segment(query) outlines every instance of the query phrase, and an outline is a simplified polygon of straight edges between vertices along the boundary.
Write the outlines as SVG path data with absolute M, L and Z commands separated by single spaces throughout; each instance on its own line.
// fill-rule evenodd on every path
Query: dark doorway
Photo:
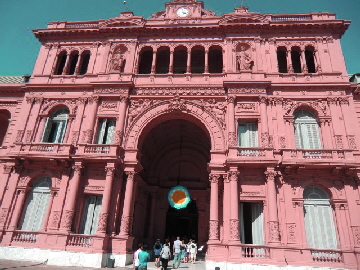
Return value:
M 187 240 L 191 238 L 197 240 L 198 238 L 198 213 L 196 203 L 197 202 L 192 200 L 188 205 L 187 208 L 182 209 L 178 210 L 169 206 L 167 213 L 166 224 L 165 237 L 171 237 L 171 238 L 179 236 L 183 239 Z

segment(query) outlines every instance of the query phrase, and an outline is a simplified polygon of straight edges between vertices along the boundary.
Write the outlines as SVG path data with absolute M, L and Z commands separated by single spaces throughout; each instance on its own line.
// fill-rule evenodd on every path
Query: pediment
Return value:
M 122 13 L 122 16 L 114 18 L 109 19 L 100 24 L 100 28 L 115 27 L 120 27 L 137 26 L 141 26 L 145 25 L 145 20 L 143 17 L 127 15 L 128 16 L 124 16 Z
M 261 23 L 270 21 L 266 18 L 266 16 L 259 14 L 248 14 L 244 15 L 226 14 L 221 17 L 219 21 L 219 24 L 234 24 L 253 23 Z

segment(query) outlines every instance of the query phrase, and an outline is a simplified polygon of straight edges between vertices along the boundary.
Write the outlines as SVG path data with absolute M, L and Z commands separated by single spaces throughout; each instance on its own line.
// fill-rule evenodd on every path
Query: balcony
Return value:
M 96 159 L 107 158 L 117 158 L 120 154 L 120 146 L 116 144 L 117 145 L 111 144 L 113 145 L 107 144 L 78 144 L 78 147 L 76 151 L 76 157 L 96 158 Z
M 12 156 L 29 156 L 41 158 L 46 154 L 46 158 L 50 158 L 53 156 L 58 158 L 61 157 L 65 158 L 70 156 L 73 152 L 74 149 L 72 144 L 64 144 L 42 143 L 15 143 L 15 147 L 10 150 L 9 155 Z
M 256 147 L 229 147 L 229 155 L 228 161 L 230 162 L 243 163 L 267 163 L 276 161 L 274 155 L 274 149 L 272 148 Z
M 282 164 L 304 164 L 311 165 L 340 165 L 345 164 L 350 165 L 353 163 L 357 163 L 353 155 L 353 150 L 343 149 L 342 150 L 338 149 L 281 149 L 282 157 Z

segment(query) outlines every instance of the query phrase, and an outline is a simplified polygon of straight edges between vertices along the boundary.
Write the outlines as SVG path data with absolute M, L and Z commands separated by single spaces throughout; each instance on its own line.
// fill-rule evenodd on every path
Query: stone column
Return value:
M 209 51 L 207 48 L 205 51 L 205 56 L 204 54 L 205 59 L 204 64 L 205 62 L 204 73 L 209 73 Z
M 307 73 L 308 71 L 308 70 L 305 57 L 305 52 L 302 48 L 300 52 L 301 60 L 302 73 Z
M 230 196 L 230 189 L 231 191 L 230 184 L 230 180 L 228 176 L 229 175 L 223 175 L 224 180 L 223 195 L 223 221 L 223 239 L 220 240 L 225 243 L 229 242 L 230 236 L 230 207 L 231 203 Z
M 26 189 L 20 189 L 18 190 L 17 191 L 17 195 L 16 206 L 15 204 L 13 215 L 10 222 L 9 229 L 10 230 L 12 231 L 17 229 L 20 216 L 22 211 L 26 196 Z
M 230 241 L 234 243 L 240 243 L 239 228 L 239 199 L 238 178 L 240 173 L 238 172 L 237 168 L 230 168 L 230 170 L 228 173 L 228 177 L 230 181 L 230 199 L 231 203 L 230 208 Z
M 115 169 L 114 164 L 108 164 L 108 165 L 105 169 L 106 173 L 106 179 L 102 202 L 101 212 L 99 218 L 97 233 L 106 233 L 107 229 L 109 211 L 111 199 L 111 193 L 113 184 L 114 176 Z
M 235 115 L 235 97 L 233 96 L 228 96 L 227 100 L 228 104 L 228 128 L 228 145 L 231 146 L 237 146 L 236 138 Z
M 129 171 L 125 173 L 129 176 L 127 178 L 125 194 L 124 201 L 122 218 L 121 219 L 120 236 L 124 237 L 128 237 L 130 232 L 130 230 L 132 223 L 132 218 L 131 214 L 133 198 L 134 188 L 135 176 L 135 172 L 133 171 Z
M 268 120 L 267 110 L 266 101 L 267 101 L 265 96 L 259 96 L 260 109 L 261 121 L 261 147 L 269 147 L 269 139 Z
M 294 72 L 292 63 L 291 58 L 291 50 L 290 52 L 287 48 L 286 55 L 287 67 L 287 71 L 288 73 L 292 73 Z
M 156 72 L 156 66 L 157 54 L 157 50 L 154 50 L 153 53 L 152 63 L 151 70 L 151 74 L 155 74 Z
M 279 244 L 280 242 L 280 236 L 279 225 L 277 203 L 277 196 L 275 180 L 276 173 L 273 168 L 268 168 L 266 172 L 265 170 L 265 175 L 267 183 L 267 197 L 268 201 L 269 231 L 269 243 L 275 244 Z
M 43 225 L 42 226 L 41 231 L 46 231 L 48 226 L 50 214 L 51 212 L 54 198 L 57 194 L 57 192 L 55 191 L 51 191 L 50 194 L 49 202 L 48 203 L 48 207 L 45 214 L 43 221 Z
M 219 216 L 218 212 L 219 204 L 218 205 L 219 197 L 219 181 L 220 175 L 218 174 L 210 174 L 209 178 L 211 187 L 210 200 L 210 213 L 209 234 L 209 240 L 214 241 L 218 241 L 219 239 Z
M 192 49 L 188 48 L 187 53 L 187 62 L 186 73 L 191 73 L 191 50 Z
M 173 74 L 174 70 L 173 72 L 174 66 L 173 67 L 174 59 L 174 51 L 172 48 L 170 51 L 170 55 L 169 70 L 169 74 Z
M 10 177 L 10 175 L 13 169 L 13 165 L 9 165 L 5 164 L 3 166 L 3 177 L 1 177 L 2 179 L 0 181 L 0 205 L 2 205 L 2 202 L 6 187 L 8 183 L 8 181 Z
M 87 143 L 92 143 L 92 139 L 94 134 L 94 126 L 96 118 L 97 111 L 98 105 L 98 101 L 99 97 L 97 96 L 90 96 L 88 100 L 88 104 L 86 109 L 85 118 L 86 116 L 85 121 L 82 122 L 87 124 L 84 131 L 83 129 L 83 135 L 82 142 Z
M 65 210 L 63 214 L 61 227 L 60 230 L 70 232 L 71 230 L 74 215 L 76 203 L 77 196 L 79 193 L 79 189 L 81 178 L 81 173 L 83 168 L 81 163 L 76 162 L 74 166 L 72 167 L 73 169 L 73 174 L 72 178 L 70 182 L 70 189 L 69 194 L 67 197 L 66 203 Z
M 124 128 L 126 116 L 126 114 L 128 103 L 128 98 L 125 96 L 120 96 L 120 106 L 119 111 L 118 122 L 116 126 L 115 138 L 114 139 L 114 144 L 121 145 L 122 145 L 124 134 Z

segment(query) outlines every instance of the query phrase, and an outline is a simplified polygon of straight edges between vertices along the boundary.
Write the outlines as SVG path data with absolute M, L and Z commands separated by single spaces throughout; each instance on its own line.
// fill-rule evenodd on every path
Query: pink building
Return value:
M 165 9 L 145 19 L 128 12 L 107 20 L 80 22 L 51 22 L 47 28 L 33 31 L 42 44 L 30 81 L 15 77 L 0 77 L 0 258 L 45 261 L 54 265 L 104 266 L 111 255 L 115 260 L 115 267 L 130 263 L 132 250 L 139 242 L 154 243 L 155 239 L 176 236 L 195 238 L 200 246 L 206 245 L 206 269 L 256 269 L 313 267 L 358 269 L 360 265 L 360 238 L 359 147 L 360 87 L 349 82 L 339 40 L 349 25 L 348 21 L 335 19 L 335 14 L 323 13 L 274 15 L 250 12 L 246 7 L 236 7 L 234 12 L 218 16 L 204 8 L 203 2 L 192 0 L 174 0 L 165 4 Z M 186 209 L 176 210 L 168 205 L 168 191 L 179 184 L 187 188 L 192 200 Z

